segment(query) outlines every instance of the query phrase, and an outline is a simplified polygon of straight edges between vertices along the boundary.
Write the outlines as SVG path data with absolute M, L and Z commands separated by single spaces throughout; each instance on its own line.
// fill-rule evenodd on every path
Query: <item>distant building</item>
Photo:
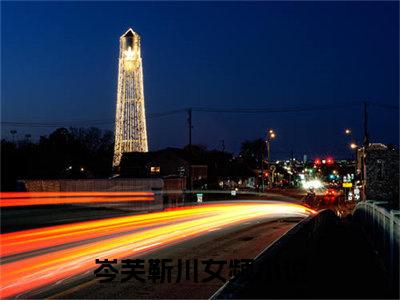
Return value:
M 399 150 L 380 144 L 375 143 L 363 148 L 359 149 L 357 153 L 357 174 L 362 183 L 364 189 L 363 194 L 365 200 L 387 201 L 391 203 L 391 207 L 398 208 L 399 206 Z

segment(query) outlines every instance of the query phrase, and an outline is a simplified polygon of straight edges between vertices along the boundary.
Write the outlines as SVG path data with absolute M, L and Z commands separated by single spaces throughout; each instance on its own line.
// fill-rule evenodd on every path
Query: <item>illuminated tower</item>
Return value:
M 143 79 L 140 39 L 140 36 L 130 28 L 120 38 L 119 66 L 118 75 L 118 84 L 116 114 L 115 137 L 115 142 L 113 163 L 113 167 L 119 167 L 123 152 L 148 152 L 148 147 L 147 134 L 144 102 Z

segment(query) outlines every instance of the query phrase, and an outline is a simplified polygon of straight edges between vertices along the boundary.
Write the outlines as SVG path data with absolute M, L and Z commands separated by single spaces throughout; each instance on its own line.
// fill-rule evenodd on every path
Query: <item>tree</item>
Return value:
M 111 176 L 112 172 L 113 142 L 113 135 L 111 131 L 106 131 L 96 128 L 72 128 L 68 129 L 64 128 L 58 128 L 48 136 L 41 136 L 38 143 L 26 142 L 27 141 L 15 143 L 1 140 L 1 152 L 2 166 L 1 168 L 2 182 L 1 190 L 15 190 L 17 179 L 34 179 L 85 178 L 102 178 Z

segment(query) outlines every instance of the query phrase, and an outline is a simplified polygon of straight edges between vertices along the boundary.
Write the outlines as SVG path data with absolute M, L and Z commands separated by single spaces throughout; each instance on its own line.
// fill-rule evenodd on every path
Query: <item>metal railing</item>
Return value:
M 390 203 L 383 201 L 376 201 L 366 200 L 368 201 L 363 201 L 357 204 L 353 212 L 353 216 L 363 227 L 366 233 L 370 238 L 375 248 L 384 260 L 385 265 L 389 272 L 393 280 L 398 281 L 399 263 L 400 228 L 400 211 L 396 210 L 388 209 Z

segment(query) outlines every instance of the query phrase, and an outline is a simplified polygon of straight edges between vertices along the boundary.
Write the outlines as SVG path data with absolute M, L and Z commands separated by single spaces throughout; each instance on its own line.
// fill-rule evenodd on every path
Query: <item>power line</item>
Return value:
M 188 110 L 186 109 L 176 109 L 178 110 L 173 110 L 165 112 L 149 114 L 147 117 L 150 118 L 155 118 L 168 116 L 180 113 L 186 112 Z
M 104 119 L 100 120 L 86 120 L 88 121 L 82 120 L 73 121 L 51 122 L 23 122 L 1 121 L 1 125 L 5 126 L 26 127 L 44 127 L 42 128 L 51 127 L 67 127 L 73 125 L 79 125 L 79 124 L 92 126 L 99 125 L 108 125 L 115 124 L 115 121 L 112 119 Z M 146 117 L 150 119 L 155 118 L 164 117 L 187 111 L 184 109 L 180 109 L 176 110 L 159 113 L 150 114 Z
M 354 101 L 352 102 L 331 104 L 327 105 L 319 105 L 295 107 L 283 108 L 268 108 L 264 107 L 252 108 L 203 107 L 197 107 L 185 108 L 150 114 L 146 117 L 150 119 L 155 118 L 160 118 L 187 112 L 189 110 L 195 112 L 218 113 L 252 114 L 279 113 L 301 112 L 330 110 L 341 109 L 347 109 L 350 107 L 361 106 L 365 102 L 358 102 Z M 73 125 L 84 125 L 88 126 L 109 125 L 115 124 L 114 119 L 98 119 L 96 120 L 84 120 L 49 122 L 23 122 L 1 121 L 1 126 L 13 127 L 40 127 L 44 128 L 49 127 L 70 127 Z M 367 104 L 385 109 L 398 110 L 399 106 L 394 106 L 382 104 L 375 102 L 369 102 L 368 100 Z
M 311 106 L 307 107 L 307 106 L 287 108 L 267 108 L 263 107 L 255 108 L 223 108 L 201 107 L 193 107 L 192 109 L 193 111 L 202 112 L 229 113 L 248 113 L 252 114 L 263 113 L 284 113 L 297 112 L 316 111 L 338 109 L 342 109 L 347 108 L 350 106 L 355 106 L 361 104 L 357 102 L 352 102 L 354 103 L 349 103 L 341 105 L 335 104 L 329 105 Z

